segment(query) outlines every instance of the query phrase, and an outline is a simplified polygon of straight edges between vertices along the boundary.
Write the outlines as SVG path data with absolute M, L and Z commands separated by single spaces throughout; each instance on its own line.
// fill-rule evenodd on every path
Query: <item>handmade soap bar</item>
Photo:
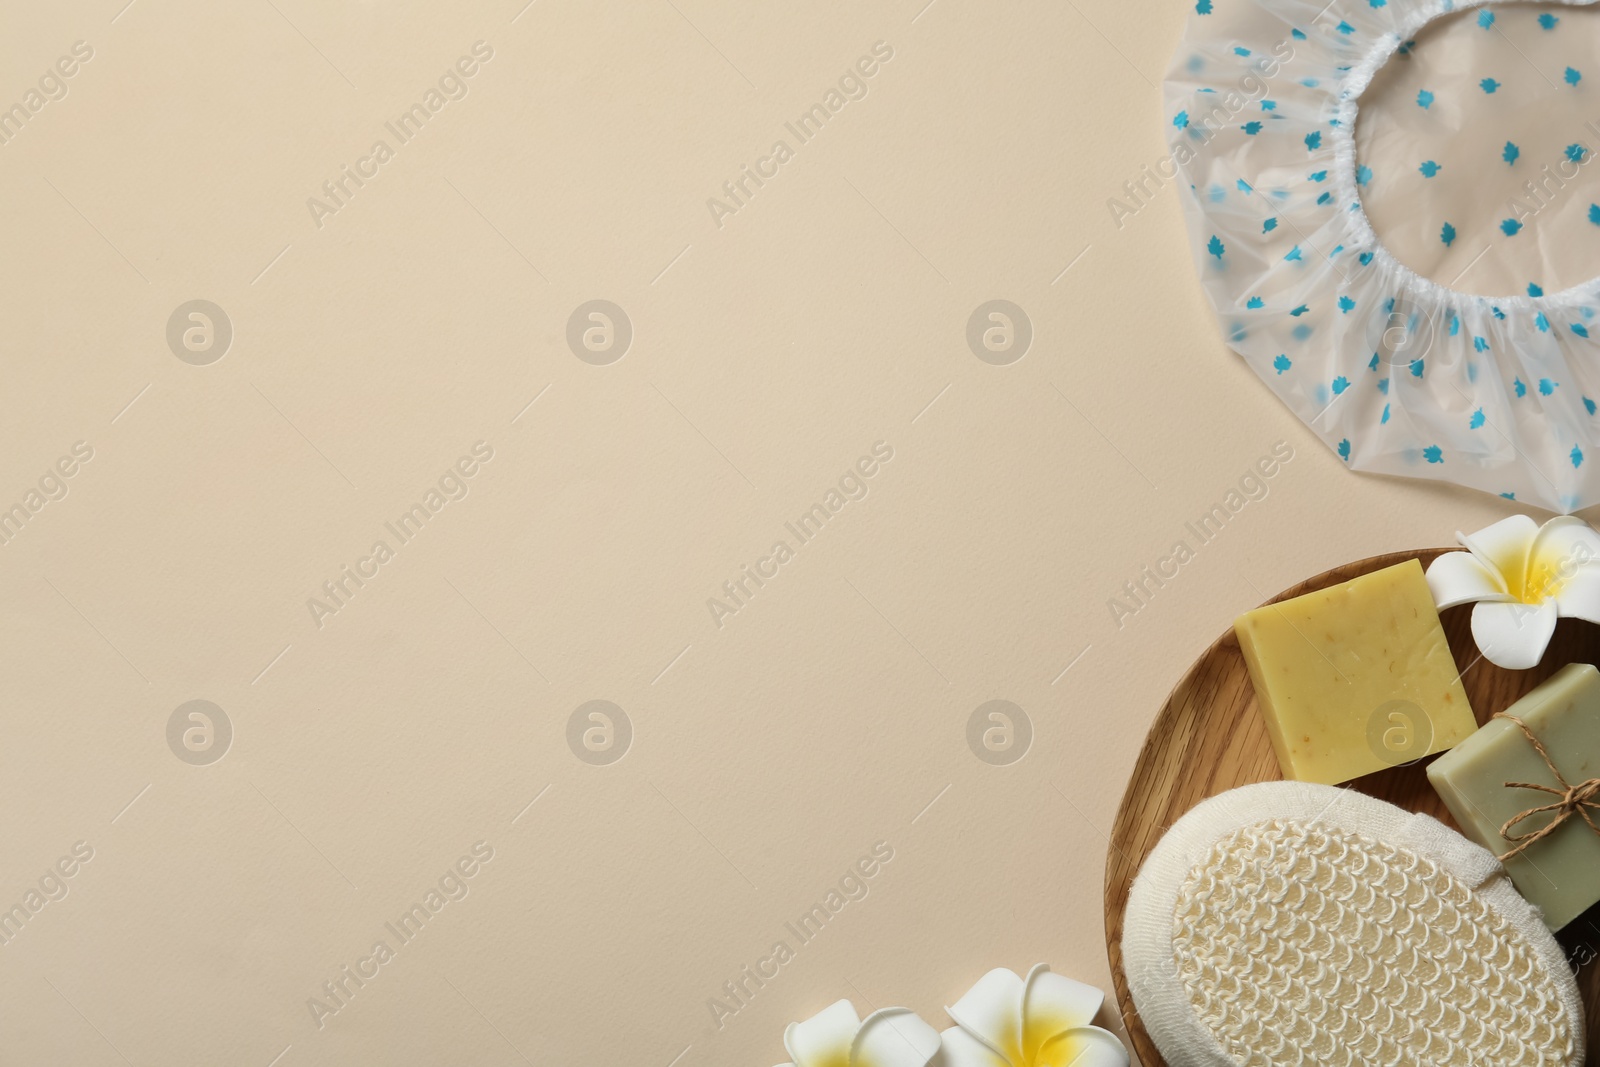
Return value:
M 1569 664 L 1504 712 L 1521 720 L 1546 751 L 1543 755 L 1515 721 L 1497 717 L 1428 768 L 1429 779 L 1467 836 L 1500 856 L 1516 848 L 1519 842 L 1502 838 L 1501 827 L 1525 811 L 1563 802 L 1563 794 L 1600 776 L 1600 672 L 1591 664 Z M 1571 798 L 1583 806 L 1572 810 L 1552 832 L 1503 862 L 1515 885 L 1527 899 L 1542 908 L 1547 926 L 1558 931 L 1600 899 L 1600 837 L 1581 814 L 1600 826 L 1600 796 Z M 1547 811 L 1534 814 L 1509 829 L 1512 837 L 1535 834 L 1560 813 Z M 1508 782 L 1544 787 L 1506 786 Z
M 1419 562 L 1411 560 L 1331 587 L 1245 613 L 1236 620 L 1235 628 L 1282 772 L 1288 778 L 1331 785 L 1447 749 L 1474 732 L 1476 724 Z

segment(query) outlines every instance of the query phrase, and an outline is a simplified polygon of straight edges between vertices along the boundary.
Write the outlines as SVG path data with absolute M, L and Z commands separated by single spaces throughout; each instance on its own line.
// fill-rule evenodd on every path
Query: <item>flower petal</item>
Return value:
M 844 1067 L 848 1064 L 852 1044 L 861 1026 L 859 1018 L 850 1001 L 841 999 L 805 1021 L 790 1024 L 784 1035 L 784 1043 L 795 1067 Z
M 1510 669 L 1528 669 L 1538 664 L 1553 634 L 1557 617 L 1556 601 L 1548 600 L 1536 605 L 1517 603 L 1480 603 L 1473 608 L 1472 629 L 1475 642 L 1486 658 L 1496 665 Z
M 1600 533 L 1587 523 L 1573 516 L 1559 516 L 1543 524 L 1530 549 L 1523 600 L 1535 601 L 1558 595 L 1566 582 L 1584 565 L 1600 563 Z
M 1600 623 L 1600 564 L 1579 567 L 1576 572 L 1562 584 L 1555 597 L 1559 616 L 1580 618 L 1593 623 Z
M 1035 1063 L 1035 1067 L 1128 1067 L 1130 1059 L 1126 1049 L 1113 1033 L 1096 1026 L 1086 1026 L 1068 1030 L 1046 1045 Z
M 943 1067 L 1010 1067 L 1006 1060 L 996 1054 L 994 1050 L 959 1026 L 954 1026 L 941 1032 L 943 1055 Z
M 861 1025 L 850 1054 L 850 1067 L 924 1067 L 940 1048 L 940 1035 L 934 1028 L 907 1008 L 887 1008 L 873 1013 Z
M 1035 966 L 1024 981 L 1022 1043 L 1025 1062 L 1032 1063 L 1045 1044 L 1065 1031 L 1091 1024 L 1104 1001 L 1104 993 L 1096 988 L 1052 972 L 1042 963 Z
M 1009 969 L 996 968 L 981 978 L 946 1012 L 967 1032 L 981 1041 L 1006 1061 L 1016 1065 L 1026 1063 L 1021 1049 L 1023 980 Z
M 1500 577 L 1506 590 L 1514 593 L 1522 587 L 1528 552 L 1538 532 L 1538 524 L 1528 515 L 1514 515 L 1469 535 L 1457 533 L 1458 540 Z
M 1508 601 L 1514 599 L 1505 589 L 1497 574 L 1484 565 L 1476 555 L 1470 552 L 1447 552 L 1436 558 L 1426 571 L 1425 577 L 1436 605 L 1441 610 L 1464 603 L 1479 601 Z

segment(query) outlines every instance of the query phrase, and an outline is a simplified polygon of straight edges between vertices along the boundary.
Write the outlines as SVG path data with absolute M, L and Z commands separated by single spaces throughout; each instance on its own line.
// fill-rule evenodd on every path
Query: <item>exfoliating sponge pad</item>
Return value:
M 1534 908 L 1518 895 L 1494 856 L 1437 821 L 1350 790 L 1309 783 L 1275 782 L 1243 787 L 1204 801 L 1180 819 L 1151 852 L 1130 891 L 1122 945 L 1125 972 L 1136 1009 L 1151 1038 L 1172 1067 L 1470 1067 L 1581 1067 L 1584 1055 L 1583 1007 L 1565 957 Z

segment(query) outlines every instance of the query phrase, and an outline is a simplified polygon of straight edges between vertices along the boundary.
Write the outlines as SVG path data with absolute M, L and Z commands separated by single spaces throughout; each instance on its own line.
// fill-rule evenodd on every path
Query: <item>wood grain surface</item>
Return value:
M 1105 882 L 1105 926 L 1115 993 L 1130 1040 L 1145 1067 L 1166 1067 L 1133 1007 L 1122 966 L 1121 939 L 1129 886 L 1145 859 L 1167 828 L 1200 801 L 1238 786 L 1282 778 L 1235 634 L 1229 624 L 1224 634 L 1206 650 L 1174 688 L 1152 726 L 1135 765 L 1110 836 Z M 1470 604 L 1440 613 L 1465 688 L 1480 725 L 1570 661 L 1600 662 L 1600 628 L 1577 620 L 1562 620 L 1541 665 L 1529 671 L 1506 671 L 1481 658 L 1470 635 Z M 1600 908 L 1596 906 L 1557 935 L 1577 971 L 1588 1022 L 1588 1066 L 1600 1067 L 1600 963 Z M 1350 784 L 1356 789 L 1414 811 L 1425 812 L 1454 827 L 1454 820 L 1428 783 L 1424 760 L 1361 777 Z M 1416 557 L 1426 567 L 1444 548 L 1382 555 L 1344 565 L 1297 584 L 1268 602 L 1278 602 Z

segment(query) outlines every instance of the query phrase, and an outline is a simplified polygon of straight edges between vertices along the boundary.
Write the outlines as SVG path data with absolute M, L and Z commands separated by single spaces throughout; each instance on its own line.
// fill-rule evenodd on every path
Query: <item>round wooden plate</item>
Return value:
M 1122 965 L 1121 940 L 1129 886 L 1145 859 L 1167 828 L 1200 801 L 1238 786 L 1282 778 L 1235 634 L 1231 627 L 1193 665 L 1171 693 L 1152 726 L 1138 758 L 1111 832 L 1106 866 L 1105 926 L 1114 987 L 1127 1033 L 1145 1067 L 1166 1067 L 1132 1005 Z M 1561 620 L 1541 666 L 1527 671 L 1507 671 L 1480 658 L 1470 634 L 1470 604 L 1441 612 L 1441 618 L 1466 691 L 1480 725 L 1569 662 L 1600 662 L 1600 628 L 1577 620 Z M 1577 972 L 1579 985 L 1586 1006 L 1589 1067 L 1600 1065 L 1600 908 L 1596 906 L 1557 935 Z M 1354 788 L 1407 809 L 1427 813 L 1454 827 L 1454 821 L 1427 781 L 1423 761 L 1370 774 L 1349 784 Z M 1382 555 L 1347 564 L 1302 582 L 1275 597 L 1273 603 L 1327 587 L 1415 557 L 1426 567 L 1444 548 Z

